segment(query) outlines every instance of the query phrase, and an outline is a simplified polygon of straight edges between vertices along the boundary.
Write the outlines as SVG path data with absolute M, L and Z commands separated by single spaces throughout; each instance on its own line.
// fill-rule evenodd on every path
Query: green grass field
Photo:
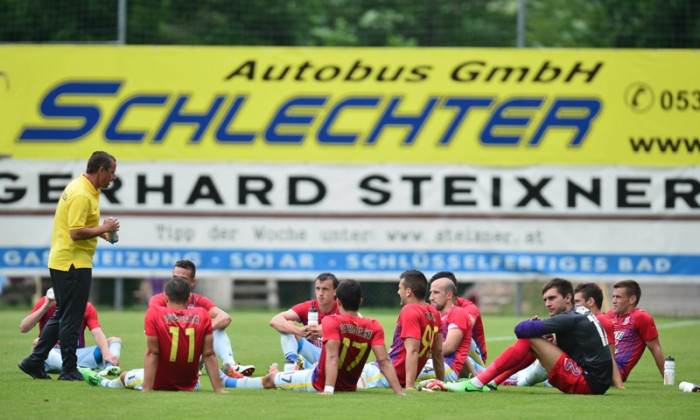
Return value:
M 196 393 L 176 392 L 142 392 L 91 387 L 85 383 L 56 382 L 57 375 L 50 381 L 33 380 L 17 368 L 17 363 L 29 353 L 31 341 L 37 334 L 36 329 L 27 334 L 20 334 L 18 324 L 29 311 L 1 308 L 0 316 L 0 418 L 25 419 L 47 416 L 70 419 L 79 418 L 216 418 L 220 417 L 281 419 L 326 418 L 458 418 L 462 419 L 521 418 L 545 419 L 578 416 L 590 418 L 647 418 L 700 419 L 700 393 L 690 394 L 679 391 L 677 384 L 681 381 L 700 382 L 700 359 L 696 358 L 700 343 L 700 319 L 656 318 L 664 353 L 676 357 L 676 386 L 664 386 L 660 375 L 647 352 L 628 379 L 625 390 L 610 389 L 604 396 L 571 396 L 541 385 L 528 388 L 502 387 L 496 392 L 483 394 L 427 393 L 414 392 L 405 397 L 395 396 L 391 390 L 365 390 L 354 393 L 340 393 L 330 397 L 303 392 L 271 390 L 230 390 L 226 396 L 213 393 L 207 377 L 202 377 L 203 389 Z M 265 373 L 269 364 L 282 361 L 278 335 L 267 323 L 274 313 L 264 311 L 230 311 L 233 321 L 228 331 L 237 361 L 257 366 L 256 376 Z M 120 363 L 124 369 L 141 367 L 145 346 L 143 331 L 143 311 L 116 312 L 105 310 L 100 312 L 100 320 L 106 334 L 120 336 L 124 341 Z M 512 331 L 518 317 L 484 316 L 490 360 L 515 340 Z M 383 324 L 387 338 L 393 334 L 397 310 L 366 310 L 363 315 L 376 318 Z

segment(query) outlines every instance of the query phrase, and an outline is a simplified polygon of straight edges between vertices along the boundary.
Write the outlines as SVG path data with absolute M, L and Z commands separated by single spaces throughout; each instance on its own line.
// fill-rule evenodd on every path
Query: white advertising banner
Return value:
M 176 259 L 191 258 L 202 274 L 223 274 L 248 278 L 298 279 L 329 270 L 341 276 L 375 280 L 396 279 L 402 270 L 417 268 L 429 274 L 448 269 L 469 280 L 523 280 L 538 277 L 564 276 L 573 279 L 612 280 L 631 277 L 639 281 L 700 282 L 700 168 L 694 167 L 533 166 L 508 168 L 450 164 L 309 164 L 213 162 L 118 162 L 118 179 L 101 197 L 102 217 L 115 216 L 121 221 L 120 241 L 113 245 L 100 240 L 94 260 L 95 276 L 135 276 L 168 275 Z M 85 170 L 83 161 L 4 160 L 0 161 L 0 273 L 8 275 L 45 274 L 55 203 L 65 184 Z

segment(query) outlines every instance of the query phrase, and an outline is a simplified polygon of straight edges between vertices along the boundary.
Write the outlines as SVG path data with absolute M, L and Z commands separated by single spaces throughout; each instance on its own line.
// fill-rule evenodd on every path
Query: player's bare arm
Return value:
M 645 342 L 646 347 L 648 348 L 652 355 L 659 371 L 663 378 L 664 370 L 664 361 L 665 363 L 663 352 L 660 343 L 660 339 L 659 341 L 658 337 L 651 340 Z
M 619 369 L 615 360 L 615 344 L 610 342 L 609 346 L 612 359 L 613 373 L 612 381 L 612 385 L 619 389 L 625 389 L 621 376 Z
M 223 386 L 218 374 L 213 374 L 213 372 L 219 372 L 218 362 L 213 345 L 213 335 L 205 335 L 202 352 L 202 358 L 207 371 L 212 373 L 208 375 L 214 392 L 219 393 L 228 393 L 223 388 Z
M 209 311 L 212 321 L 212 329 L 216 330 L 219 329 L 224 329 L 228 327 L 231 322 L 231 318 L 229 314 L 219 308 L 215 306 Z
M 142 387 L 142 391 L 145 392 L 152 391 L 155 379 L 156 371 L 158 366 L 159 354 L 160 352 L 158 338 L 156 337 L 147 336 L 147 347 L 144 359 L 144 377 Z
M 444 358 L 443 356 L 444 352 L 442 347 L 443 345 L 443 338 L 442 333 L 436 333 L 433 338 L 433 343 L 432 347 L 431 352 L 435 374 L 437 379 L 444 380 Z
M 117 357 L 109 351 L 109 346 L 108 341 L 101 328 L 102 327 L 98 327 L 89 331 L 92 333 L 95 343 L 100 350 L 102 354 L 103 361 L 106 363 L 108 362 L 114 365 L 119 365 L 119 361 Z
M 338 364 L 340 348 L 340 340 L 329 340 L 324 343 L 326 350 L 326 358 L 325 362 L 326 370 L 325 387 L 322 395 L 333 395 L 332 389 L 334 388 L 337 380 L 338 372 Z
M 322 336 L 322 326 L 320 325 L 307 325 L 303 327 L 302 328 L 304 332 L 303 337 L 307 339 L 308 340 L 312 340 L 323 337 Z
M 458 328 L 452 328 L 447 331 L 447 336 L 442 344 L 442 355 L 448 355 L 452 354 L 456 352 L 464 336 L 463 332 Z
M 291 309 L 280 313 L 276 315 L 270 320 L 269 325 L 279 332 L 289 334 L 293 334 L 297 336 L 304 336 L 304 329 L 297 325 L 300 321 L 296 313 Z
M 478 376 L 478 373 L 475 368 L 473 363 L 471 361 L 470 357 L 467 357 L 464 364 L 462 368 L 462 374 L 466 377 L 474 377 Z
M 55 305 L 56 301 L 53 299 L 46 299 L 44 304 L 40 309 L 29 314 L 21 321 L 19 326 L 20 332 L 25 333 L 29 332 L 38 323 L 41 318 L 51 307 Z
M 401 386 L 393 364 L 390 359 L 384 345 L 372 346 L 372 350 L 378 363 L 380 370 L 387 380 L 395 394 L 400 395 L 406 395 Z
M 418 339 L 410 337 L 404 338 L 404 344 L 406 352 L 405 370 L 406 374 L 406 380 L 405 387 L 407 390 L 411 390 L 415 389 L 415 382 L 418 372 L 418 358 L 420 347 L 420 343 Z M 441 359 L 442 355 L 440 355 Z
M 108 218 L 104 220 L 103 224 L 95 227 L 85 227 L 78 229 L 74 229 L 69 231 L 69 235 L 74 241 L 94 238 L 99 236 L 105 239 L 103 235 L 108 232 L 117 231 L 119 230 L 119 221 L 116 219 L 108 219 Z

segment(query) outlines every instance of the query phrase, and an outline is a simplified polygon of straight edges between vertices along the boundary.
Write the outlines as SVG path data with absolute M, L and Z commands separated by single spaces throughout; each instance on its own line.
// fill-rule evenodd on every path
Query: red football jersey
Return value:
M 468 314 L 474 318 L 472 333 L 472 338 L 475 342 L 482 356 L 483 362 L 487 362 L 487 353 L 486 342 L 482 318 L 479 309 L 474 303 L 467 299 L 457 297 L 457 305 L 463 308 Z
M 318 310 L 319 325 L 321 324 L 325 316 L 335 315 L 339 314 L 338 309 L 337 300 L 333 305 L 331 311 L 326 313 L 321 312 L 319 306 L 318 301 L 315 299 L 296 304 L 290 309 L 295 312 L 299 318 L 300 322 L 305 325 L 309 324 L 308 323 L 308 312 L 312 305 Z
M 190 297 L 188 301 L 187 308 L 201 307 L 208 311 L 209 311 L 216 306 L 211 300 L 201 295 L 194 293 L 190 293 Z M 159 306 L 166 307 L 165 295 L 164 293 L 160 293 L 151 297 L 149 301 L 149 306 Z
M 646 347 L 646 341 L 652 340 L 658 337 L 658 332 L 653 317 L 649 314 L 641 309 L 635 308 L 630 313 L 622 315 L 616 315 L 612 309 L 608 311 L 607 315 L 610 319 L 614 328 L 616 343 L 615 341 L 616 349 L 615 360 L 619 368 L 622 379 L 626 380 L 634 366 L 635 366 L 642 356 Z
M 158 390 L 193 390 L 198 380 L 199 368 L 199 363 L 202 353 L 205 336 L 213 333 L 210 316 L 204 308 L 198 307 L 179 310 L 161 306 L 152 306 L 147 309 L 145 320 L 145 332 L 146 336 L 158 338 L 160 353 L 153 389 Z
M 604 330 L 609 344 L 615 344 L 614 327 L 611 320 L 603 312 L 599 312 L 599 313 L 595 315 Z
M 91 330 L 100 327 L 97 312 L 92 303 L 88 301 L 84 316 L 79 329 L 77 348 L 85 348 L 85 329 Z M 39 320 L 39 337 L 45 325 L 55 312 L 57 306 L 53 305 Z M 36 304 L 31 313 L 38 311 L 44 304 L 47 298 L 45 295 Z
M 385 345 L 383 329 L 378 321 L 368 318 L 357 318 L 350 315 L 338 315 L 325 317 L 322 323 L 324 343 L 329 340 L 340 340 L 340 350 L 338 366 L 338 374 L 335 389 L 341 391 L 355 391 L 364 366 L 373 346 Z M 313 385 L 316 390 L 323 391 L 325 384 L 327 366 L 325 362 L 326 356 L 326 347 L 323 346 L 319 362 L 313 374 Z
M 462 339 L 454 353 L 444 356 L 444 362 L 448 365 L 459 375 L 466 360 L 470 349 L 472 337 L 471 321 L 468 317 L 463 308 L 454 305 L 451 310 L 441 316 L 443 340 L 446 340 L 449 330 L 453 328 L 459 329 L 462 333 Z
M 404 343 L 404 338 L 414 338 L 419 340 L 419 352 L 418 365 L 416 374 L 418 374 L 431 356 L 432 345 L 433 339 L 436 333 L 440 332 L 442 326 L 440 314 L 435 308 L 430 305 L 416 303 L 406 305 L 401 309 L 394 334 L 392 346 L 389 350 L 389 355 L 394 365 L 398 378 L 403 388 L 405 386 L 406 376 L 405 366 L 406 354 Z

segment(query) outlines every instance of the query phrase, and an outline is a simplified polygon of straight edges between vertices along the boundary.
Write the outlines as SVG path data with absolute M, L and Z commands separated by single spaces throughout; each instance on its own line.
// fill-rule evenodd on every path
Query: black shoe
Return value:
M 72 371 L 63 373 L 59 376 L 58 380 L 71 381 L 84 381 L 83 375 L 82 375 L 77 369 Z
M 18 366 L 21 370 L 35 379 L 52 379 L 46 372 L 43 366 L 38 367 L 31 367 L 29 363 L 25 359 L 18 364 Z

